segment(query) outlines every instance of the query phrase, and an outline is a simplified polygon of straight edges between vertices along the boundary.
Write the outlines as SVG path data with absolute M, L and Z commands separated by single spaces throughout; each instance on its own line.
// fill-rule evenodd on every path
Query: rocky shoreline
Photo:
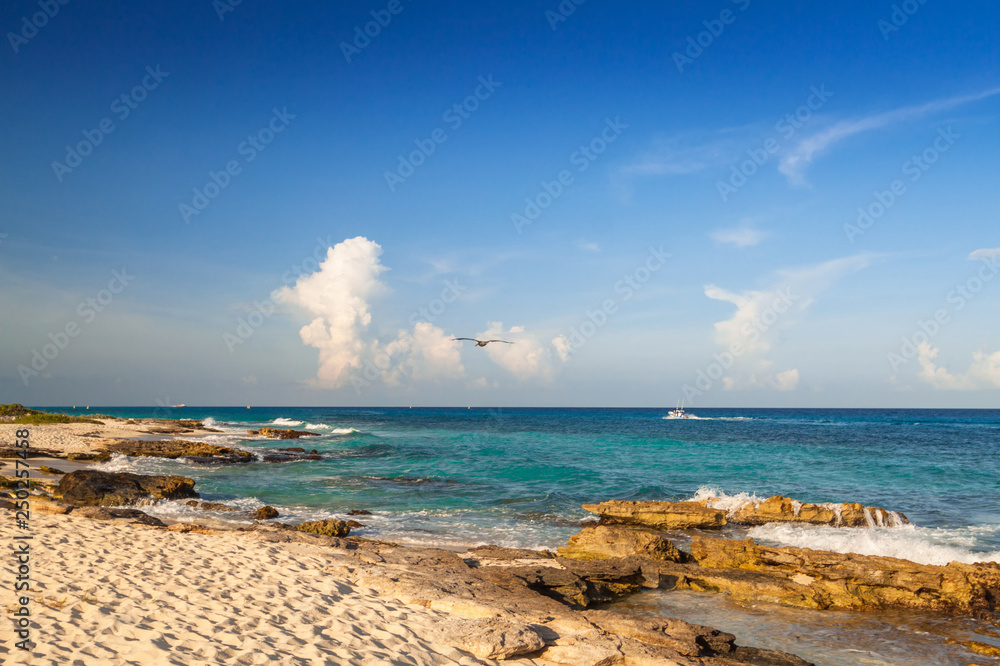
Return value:
M 217 503 L 200 502 L 194 480 L 180 476 L 143 475 L 83 469 L 64 473 L 47 467 L 54 483 L 39 482 L 32 490 L 32 511 L 186 534 L 227 535 L 278 544 L 306 543 L 323 547 L 330 560 L 324 572 L 408 603 L 446 612 L 450 619 L 435 628 L 434 640 L 487 660 L 514 660 L 528 664 L 724 664 L 799 665 L 808 663 L 790 654 L 737 645 L 734 635 L 671 618 L 636 618 L 604 609 L 609 604 L 642 590 L 694 590 L 723 593 L 740 602 L 765 602 L 821 610 L 877 611 L 888 609 L 911 609 L 996 622 L 1000 599 L 1000 567 L 997 563 L 925 565 L 901 559 L 765 546 L 752 541 L 705 536 L 728 525 L 796 523 L 854 529 L 907 524 L 902 513 L 858 504 L 811 504 L 780 496 L 736 503 L 709 498 L 694 502 L 630 502 L 611 500 L 583 507 L 599 516 L 554 553 L 485 546 L 459 553 L 445 549 L 408 547 L 350 536 L 354 521 L 326 520 L 287 526 L 270 506 L 257 511 L 251 528 L 219 529 L 192 522 L 167 524 L 135 507 L 162 500 L 187 500 L 188 505 L 208 510 L 233 510 Z M 276 450 L 271 459 L 235 448 L 175 439 L 93 438 L 90 451 L 32 450 L 34 455 L 71 460 L 103 460 L 114 454 L 185 459 L 198 464 L 236 464 L 317 459 L 320 454 L 297 447 Z M 148 423 L 143 420 L 130 423 L 160 437 L 206 432 L 200 422 Z M 298 438 L 299 432 L 262 429 L 252 434 L 277 439 Z M 964 641 L 969 650 L 994 657 L 992 644 Z M 684 551 L 668 536 L 689 530 L 691 547 Z M 14 510 L 12 501 L 0 500 L 0 508 Z

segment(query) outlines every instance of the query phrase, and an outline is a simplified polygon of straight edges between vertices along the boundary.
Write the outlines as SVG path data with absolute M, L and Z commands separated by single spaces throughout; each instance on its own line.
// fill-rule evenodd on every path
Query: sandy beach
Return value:
M 287 664 L 480 664 L 451 647 L 423 639 L 444 614 L 418 606 L 404 604 L 322 572 L 331 559 L 325 548 L 297 543 L 293 549 L 240 536 L 185 534 L 58 515 L 37 515 L 32 524 L 32 631 L 36 646 L 29 653 L 11 648 L 9 626 L 0 652 L 5 663 L 32 664 Z M 9 544 L 16 531 L 11 520 L 0 522 L 0 538 Z M 1 569 L 5 582 L 14 576 L 10 558 L 5 558 Z

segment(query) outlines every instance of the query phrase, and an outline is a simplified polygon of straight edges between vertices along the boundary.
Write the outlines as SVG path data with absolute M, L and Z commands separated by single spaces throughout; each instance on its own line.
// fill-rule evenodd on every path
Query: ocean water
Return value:
M 808 502 L 859 502 L 905 513 L 912 524 L 895 528 L 847 529 L 777 525 L 730 531 L 732 537 L 748 534 L 763 543 L 902 557 L 926 563 L 1000 561 L 1000 410 L 697 409 L 697 419 L 664 420 L 667 409 L 511 409 L 186 407 L 171 410 L 103 407 L 90 409 L 119 416 L 205 419 L 224 432 L 204 439 L 257 452 L 291 445 L 320 451 L 323 460 L 210 467 L 178 461 L 116 457 L 103 468 L 144 473 L 179 473 L 195 478 L 202 497 L 247 510 L 271 504 L 289 521 L 345 516 L 352 509 L 366 510 L 358 535 L 401 542 L 460 546 L 492 543 L 506 546 L 555 549 L 579 530 L 579 523 L 592 517 L 579 505 L 609 499 L 677 501 L 707 495 L 764 498 L 777 493 Z M 168 518 L 247 523 L 249 518 L 194 509 L 169 501 L 150 508 L 150 513 Z M 319 437 L 279 442 L 248 437 L 245 432 L 265 425 L 314 431 Z M 821 650 L 812 656 L 819 663 L 952 663 L 940 655 L 931 661 L 883 661 L 867 656 L 856 662 L 828 660 Z M 962 650 L 954 663 L 981 663 Z M 697 602 L 705 613 L 718 599 Z

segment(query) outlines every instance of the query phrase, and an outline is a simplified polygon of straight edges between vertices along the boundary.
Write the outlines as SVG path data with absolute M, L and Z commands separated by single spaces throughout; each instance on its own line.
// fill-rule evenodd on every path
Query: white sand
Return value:
M 484 664 L 450 647 L 420 639 L 446 615 L 420 606 L 405 605 L 321 571 L 330 560 L 329 549 L 308 544 L 274 544 L 257 541 L 238 533 L 218 535 L 184 534 L 60 515 L 31 515 L 32 639 L 38 644 L 31 653 L 15 649 L 10 622 L 0 628 L 0 663 L 73 665 L 166 664 Z M 1 605 L 13 604 L 14 561 L 6 552 L 0 561 Z M 9 545 L 17 531 L 10 511 L 0 512 L 0 541 Z
M 0 423 L 0 446 L 12 446 L 15 439 L 16 430 L 29 429 L 29 440 L 31 448 L 58 452 L 63 454 L 74 453 L 99 453 L 98 444 L 104 439 L 195 439 L 218 433 L 200 430 L 185 435 L 157 435 L 146 432 L 152 428 L 156 428 L 158 424 L 138 422 L 132 425 L 127 424 L 125 420 L 100 420 L 103 425 L 80 423 L 37 425 L 19 425 L 8 423 Z

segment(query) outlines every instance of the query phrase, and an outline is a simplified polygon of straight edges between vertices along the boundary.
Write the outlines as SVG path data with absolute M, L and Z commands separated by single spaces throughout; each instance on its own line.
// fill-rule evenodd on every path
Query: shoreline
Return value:
M 219 430 L 181 427 L 174 425 L 181 421 L 133 419 L 116 419 L 110 423 L 105 422 L 100 427 L 89 424 L 73 424 L 17 426 L 13 424 L 0 423 L 0 441 L 6 442 L 12 440 L 13 432 L 8 436 L 5 430 L 26 427 L 31 429 L 32 449 L 42 449 L 50 453 L 69 456 L 76 454 L 91 455 L 95 453 L 95 449 L 109 442 L 120 442 L 125 439 L 135 442 L 163 442 L 176 441 L 181 432 L 149 432 L 149 429 L 183 430 L 186 437 L 204 437 L 212 435 L 223 434 Z M 249 528 L 225 529 L 193 527 L 188 521 L 175 521 L 162 518 L 164 523 L 169 523 L 169 528 L 145 527 L 124 524 L 120 519 L 109 523 L 68 515 L 43 515 L 43 529 L 64 540 L 75 540 L 75 547 L 86 553 L 91 546 L 85 543 L 87 536 L 79 533 L 81 529 L 88 532 L 94 532 L 88 528 L 100 525 L 115 529 L 116 538 L 129 539 L 127 532 L 121 533 L 116 530 L 135 530 L 164 531 L 171 534 L 171 539 L 182 539 L 195 536 L 209 538 L 219 537 L 228 547 L 232 540 L 248 539 L 252 542 L 272 540 L 276 543 L 292 541 L 302 545 L 302 535 L 298 533 L 292 534 L 271 523 L 262 523 Z M 393 557 L 400 557 L 404 560 L 422 553 L 425 558 L 430 553 L 435 558 L 443 558 L 451 563 L 450 557 L 461 559 L 460 555 L 466 555 L 480 549 L 452 544 L 433 546 L 426 543 L 414 543 L 406 544 L 405 540 L 398 540 L 393 544 L 354 537 L 350 537 L 346 540 L 341 539 L 335 543 L 324 542 L 326 554 L 335 553 L 337 557 L 345 556 L 357 557 L 357 549 L 386 548 L 407 552 L 407 555 L 394 554 Z M 435 589 L 433 579 L 425 579 L 404 594 L 398 589 L 386 583 L 384 579 L 389 573 L 384 570 L 369 570 L 366 575 L 375 577 L 370 580 L 354 578 L 356 570 L 352 565 L 340 572 L 344 575 L 338 579 L 341 583 L 346 580 L 353 581 L 353 584 L 370 583 L 380 588 L 385 596 L 379 598 L 387 602 L 394 599 L 402 604 L 407 594 L 417 594 L 409 600 L 417 600 L 418 605 L 426 610 L 427 606 L 422 600 L 429 590 Z M 48 464 L 68 473 L 80 470 L 94 469 L 97 464 L 94 460 L 69 460 L 65 458 L 53 458 L 30 456 L 39 464 Z M 414 663 L 494 663 L 489 661 L 481 662 L 469 662 L 461 660 L 467 658 L 458 653 L 459 658 L 454 661 L 452 652 L 447 651 L 455 648 L 434 646 L 424 655 Z M 429 620 L 427 625 L 422 624 L 426 618 L 412 620 L 406 629 L 415 635 L 427 636 L 431 635 L 423 633 L 425 629 L 433 634 L 433 627 L 442 621 L 442 617 L 435 616 Z M 570 640 L 587 644 L 599 634 L 604 641 L 608 635 L 619 635 L 608 631 L 606 627 L 592 637 L 586 630 L 581 634 L 565 634 L 574 637 Z M 143 539 L 139 539 L 138 551 L 123 560 L 115 560 L 127 568 L 127 562 L 147 557 L 149 544 Z M 544 659 L 538 654 L 530 654 L 522 661 L 506 661 L 505 663 L 543 664 L 554 663 L 577 663 L 573 661 L 563 662 Z M 198 549 L 198 556 L 207 560 L 213 557 L 213 546 L 202 543 Z M 537 565 L 540 561 L 538 553 L 527 555 L 531 551 L 519 551 L 524 557 L 519 558 Z M 32 477 L 49 483 L 57 478 L 51 475 L 37 477 L 37 467 L 34 467 Z M 187 582 L 174 579 L 169 583 L 182 589 L 186 589 Z M 619 645 L 615 648 L 621 656 L 636 646 L 631 647 Z M 169 657 L 153 652 L 148 653 L 150 659 L 165 659 Z M 625 608 L 629 604 L 618 601 L 608 607 L 613 609 L 618 607 Z M 9 473 L 11 467 L 7 458 L 0 472 Z M 362 663 L 353 661 L 357 654 L 342 661 L 336 663 Z M 711 655 L 702 655 L 696 663 L 708 664 L 713 662 L 700 660 L 703 657 L 711 659 Z M 55 614 L 58 609 L 47 609 L 42 615 L 49 613 Z M 597 641 L 606 649 L 611 649 L 606 642 Z M 460 614 L 448 616 L 453 620 L 464 616 Z M 563 647 L 554 643 L 544 649 Z M 77 610 L 84 608 L 76 602 L 72 602 Z M 497 609 L 495 607 L 489 616 L 494 618 Z M 256 566 L 266 567 L 263 562 L 255 562 Z M 105 648 L 113 651 L 114 647 L 109 644 Z M 79 603 L 87 603 L 81 595 Z M 183 529 L 184 533 L 172 528 L 179 527 Z M 213 606 L 213 612 L 223 612 Z M 451 596 L 455 596 L 456 590 L 451 590 Z M 467 635 L 463 645 L 469 642 Z M 502 548 L 497 551 L 512 551 Z M 102 527 L 96 532 L 100 532 L 106 528 Z M 125 660 L 116 663 L 130 663 Z M 452 604 L 457 603 L 453 600 L 447 603 Z M 575 629 L 582 631 L 581 625 Z M 969 656 L 974 661 L 977 656 Z M 654 661 L 648 663 L 668 663 Z M 53 615 L 54 622 L 59 619 Z M 553 655 L 560 654 L 558 649 Z M 420 575 L 427 574 L 419 570 Z M 378 552 L 376 557 L 383 557 Z M 406 573 L 413 574 L 413 569 Z M 671 663 L 687 663 L 676 661 Z M 634 627 L 628 631 L 635 631 Z

